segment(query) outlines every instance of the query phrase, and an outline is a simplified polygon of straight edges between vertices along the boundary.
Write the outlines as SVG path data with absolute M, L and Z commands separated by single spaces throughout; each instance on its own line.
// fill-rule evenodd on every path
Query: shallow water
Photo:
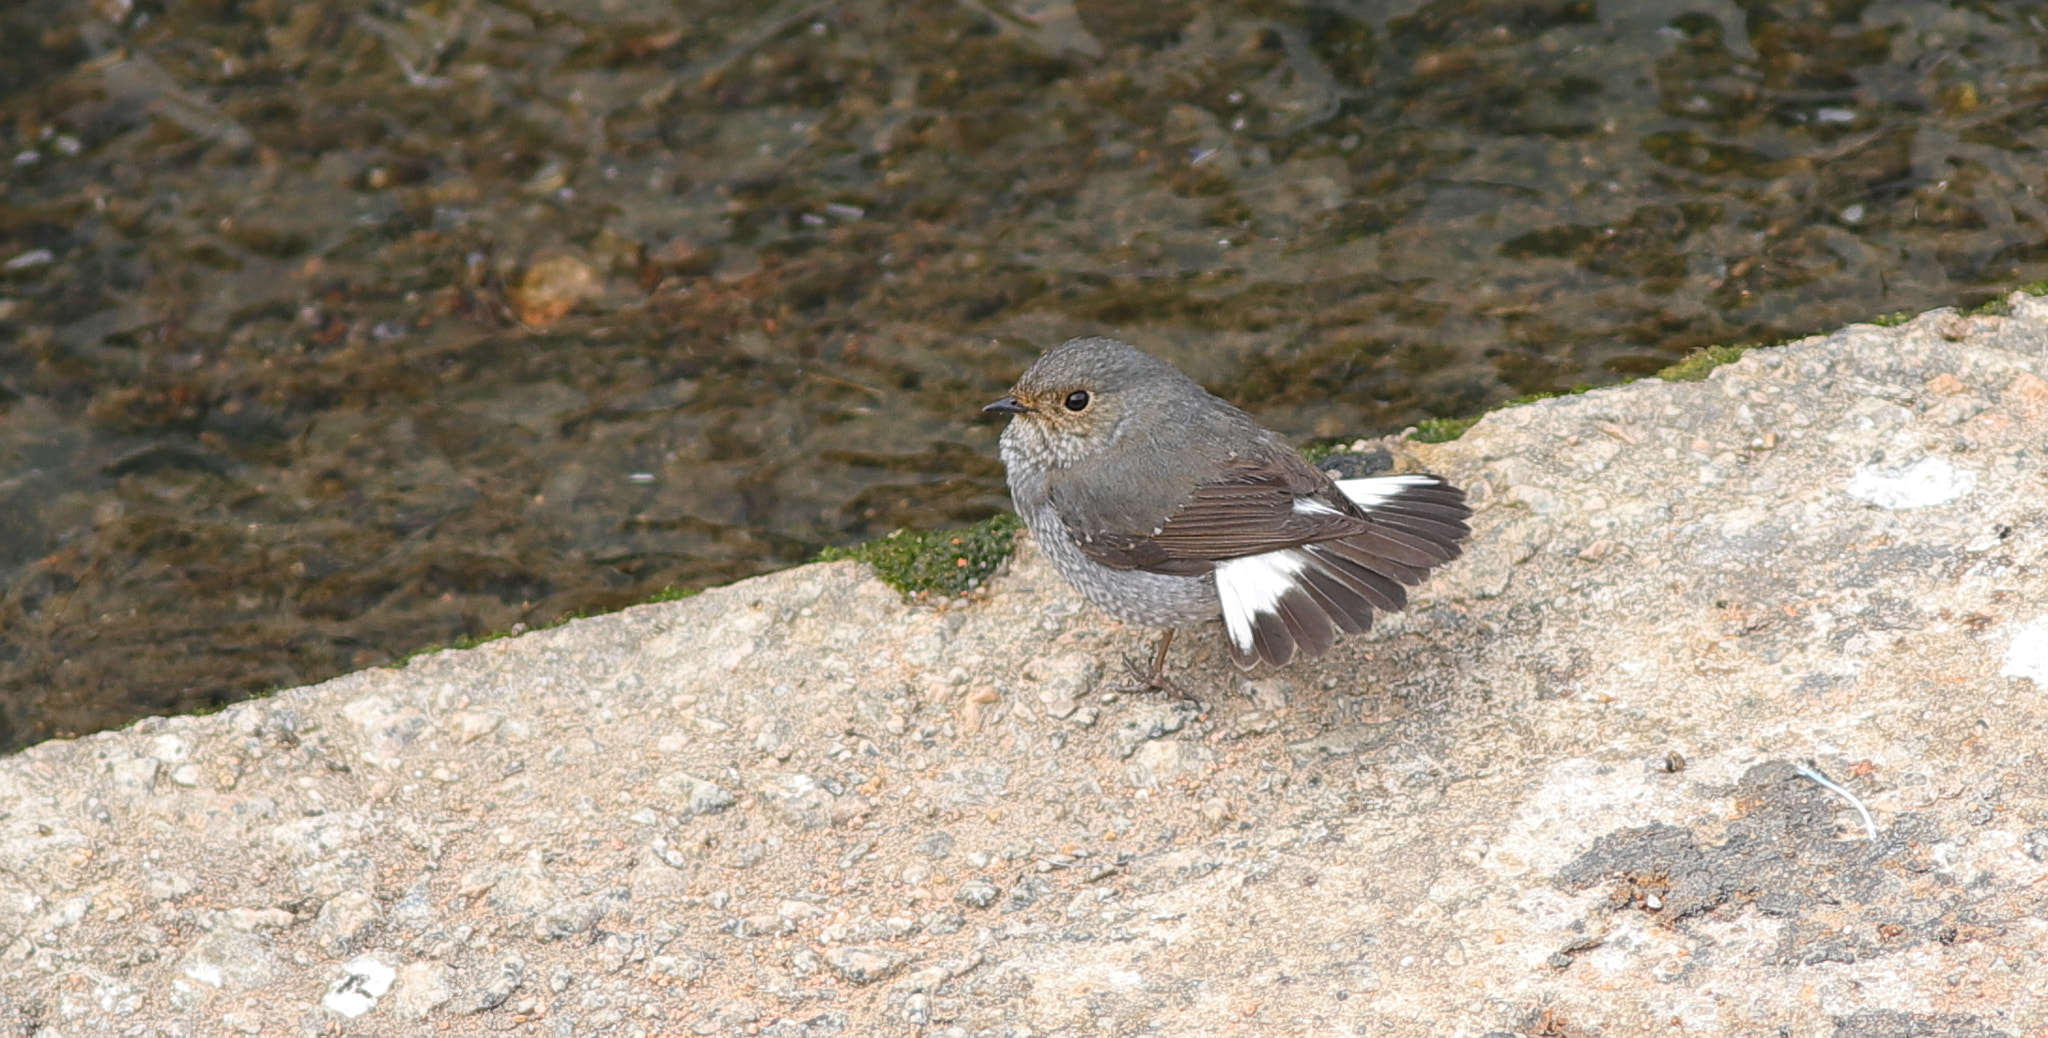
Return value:
M 1156 350 L 1281 430 L 1304 439 L 1385 432 L 1515 395 L 1648 373 L 1704 343 L 1779 339 L 1889 312 L 1977 302 L 2048 273 L 2046 3 L 1764 2 L 1124 3 L 1072 0 L 828 3 L 152 2 L 31 0 L 0 13 L 0 185 L 0 746 L 213 704 L 391 659 L 421 647 L 760 572 L 893 528 L 969 522 L 1005 506 L 991 423 L 976 414 L 1040 350 L 1078 332 L 1109 332 Z

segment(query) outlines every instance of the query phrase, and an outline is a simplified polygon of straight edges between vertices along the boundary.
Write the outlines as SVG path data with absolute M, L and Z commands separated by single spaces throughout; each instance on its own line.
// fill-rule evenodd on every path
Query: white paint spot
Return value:
M 2015 634 L 2007 652 L 2001 676 L 2028 678 L 2043 688 L 2048 690 L 2048 614 L 2037 618 Z
M 1112 970 L 1107 975 L 1107 979 L 1114 988 L 1125 990 L 1137 988 L 1142 982 L 1142 975 L 1136 971 L 1124 970 Z
M 1889 510 L 1921 508 L 1944 504 L 1960 499 L 1973 491 L 1976 485 L 1976 473 L 1958 468 L 1943 458 L 1927 457 L 1901 469 L 1881 469 L 1870 466 L 1858 467 L 1849 483 L 1848 492 L 1851 496 Z
M 1400 496 L 1407 488 L 1433 486 L 1442 483 L 1437 477 L 1420 474 L 1376 476 L 1336 481 L 1335 486 L 1355 503 L 1368 511 L 1377 506 Z
M 188 977 L 215 988 L 222 987 L 225 978 L 222 970 L 214 963 L 203 961 L 187 963 L 183 971 Z
M 358 1017 L 375 1006 L 377 999 L 390 990 L 396 978 L 396 970 L 373 957 L 365 955 L 356 958 L 343 965 L 344 975 L 330 986 L 329 993 L 322 998 L 322 1006 L 346 1018 Z
M 1228 635 L 1241 652 L 1249 652 L 1253 643 L 1253 618 L 1256 614 L 1276 614 L 1278 601 L 1294 586 L 1294 578 L 1305 567 L 1306 561 L 1299 553 L 1291 549 L 1228 560 L 1216 565 L 1215 580 Z

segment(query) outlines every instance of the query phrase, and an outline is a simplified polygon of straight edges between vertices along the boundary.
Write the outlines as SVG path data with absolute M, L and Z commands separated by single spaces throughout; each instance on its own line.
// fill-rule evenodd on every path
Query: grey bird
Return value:
M 1322 655 L 1340 633 L 1364 633 L 1377 610 L 1399 610 L 1432 568 L 1456 558 L 1469 531 L 1463 492 L 1433 474 L 1393 474 L 1338 481 L 1308 462 L 1280 437 L 1163 361 L 1115 339 L 1082 336 L 1050 350 L 1024 372 L 1009 395 L 982 409 L 1012 416 L 999 447 L 1016 510 L 1051 564 L 1088 600 L 1122 621 L 1166 628 L 1143 685 L 1177 691 L 1162 675 L 1176 626 L 1222 617 L 1232 658 L 1243 669 Z

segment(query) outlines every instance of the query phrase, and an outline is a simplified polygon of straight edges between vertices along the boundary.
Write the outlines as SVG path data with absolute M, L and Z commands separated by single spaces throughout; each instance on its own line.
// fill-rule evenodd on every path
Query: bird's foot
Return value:
M 1157 691 L 1164 692 L 1173 699 L 1192 702 L 1195 696 L 1165 676 L 1165 661 L 1175 633 L 1174 629 L 1168 629 L 1157 646 L 1149 669 L 1126 655 L 1124 663 L 1132 682 L 1118 687 L 1114 690 L 1125 694 Z
M 1124 694 L 1163 692 L 1175 699 L 1192 701 L 1194 696 L 1157 669 L 1151 668 L 1126 655 L 1123 660 L 1128 678 L 1126 682 L 1113 687 L 1113 691 Z

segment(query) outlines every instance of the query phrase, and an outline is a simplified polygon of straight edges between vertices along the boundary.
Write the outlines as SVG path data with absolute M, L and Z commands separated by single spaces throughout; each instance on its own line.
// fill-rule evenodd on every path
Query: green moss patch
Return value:
M 878 540 L 855 546 L 825 548 L 818 556 L 818 561 L 856 560 L 870 564 L 881 579 L 910 597 L 959 595 L 976 588 L 1014 551 L 1016 534 L 1023 526 L 1014 514 L 1005 513 L 964 529 L 923 532 L 900 530 Z
M 1730 346 L 1716 345 L 1708 346 L 1694 352 L 1678 363 L 1660 370 L 1656 377 L 1668 382 L 1687 382 L 1704 380 L 1713 369 L 1736 360 L 1758 344 L 1751 343 Z
M 1417 442 L 1435 444 L 1454 441 L 1460 437 L 1483 417 L 1484 414 L 1461 418 L 1435 418 L 1425 419 L 1418 423 L 1410 439 Z
M 2048 278 L 2020 285 L 2009 291 L 2001 292 L 1979 305 L 1967 311 L 1969 315 L 2009 316 L 2011 311 L 2008 300 L 2011 291 L 2022 292 L 2036 297 L 2048 295 Z
M 670 585 L 656 592 L 644 600 L 644 604 L 649 604 L 681 600 L 700 594 L 702 589 L 690 588 L 680 588 Z
M 1458 418 L 1436 418 L 1426 419 L 1418 423 L 1410 439 L 1416 442 L 1435 444 L 1453 441 L 1459 438 L 1486 415 L 1493 412 L 1566 394 L 1543 392 L 1516 397 L 1476 415 Z M 1571 394 L 1582 393 L 1594 387 L 1585 383 L 1572 387 Z

